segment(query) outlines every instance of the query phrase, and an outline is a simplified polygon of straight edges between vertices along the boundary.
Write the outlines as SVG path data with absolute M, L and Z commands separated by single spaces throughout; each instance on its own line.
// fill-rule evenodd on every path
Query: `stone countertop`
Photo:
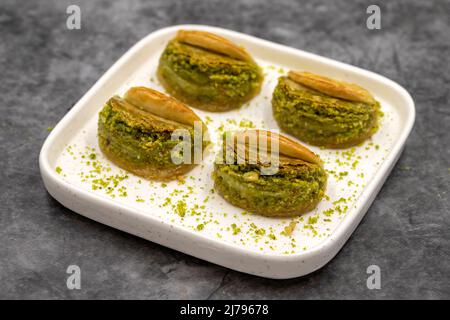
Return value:
M 104 1 L 25 1 L 3 0 L 0 4 L 0 90 L 1 211 L 0 218 L 0 298 L 100 298 L 213 299 L 232 298 L 255 299 L 340 298 L 450 298 L 450 207 L 449 196 L 450 174 L 450 112 L 449 99 L 450 77 L 450 2 L 398 1 L 381 4 L 381 30 L 367 30 L 366 24 L 368 1 L 285 1 L 269 2 L 255 1 Z M 321 270 L 305 277 L 288 280 L 269 280 L 233 271 L 180 253 L 89 220 L 63 207 L 45 191 L 38 168 L 38 153 L 47 135 L 47 128 L 55 125 L 74 104 L 125 51 L 148 33 L 163 27 L 186 23 L 214 25 L 239 31 L 355 65 L 384 75 L 403 85 L 412 95 L 416 103 L 417 119 L 403 154 L 363 221 L 339 254 Z M 66 25 L 66 7 L 75 3 L 81 7 L 81 30 L 67 30 Z M 82 290 L 68 290 L 66 268 L 73 263 L 82 269 Z M 381 290 L 369 290 L 366 286 L 368 265 L 378 265 L 381 269 Z

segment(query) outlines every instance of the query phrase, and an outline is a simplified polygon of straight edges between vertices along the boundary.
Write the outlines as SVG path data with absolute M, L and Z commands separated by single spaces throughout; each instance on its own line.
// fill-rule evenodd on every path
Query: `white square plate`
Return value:
M 115 63 L 63 118 L 49 135 L 42 148 L 40 156 L 40 169 L 46 187 L 51 195 L 65 206 L 91 219 L 174 249 L 229 268 L 264 277 L 281 279 L 302 276 L 320 268 L 334 257 L 350 236 L 366 212 L 397 160 L 414 123 L 415 114 L 414 103 L 407 91 L 394 82 L 374 73 L 316 55 L 225 29 L 195 25 L 181 25 L 162 29 L 152 33 L 135 45 Z M 294 219 L 268 218 L 247 213 L 229 204 L 214 192 L 211 176 L 214 154 L 219 146 L 217 142 L 222 131 L 246 127 L 252 127 L 279 130 L 272 116 L 271 97 L 278 77 L 291 69 L 309 71 L 356 83 L 368 89 L 381 103 L 383 114 L 380 130 L 369 141 L 356 148 L 338 151 L 311 147 L 325 162 L 325 168 L 330 172 L 326 197 L 314 211 Z M 174 181 L 165 184 L 143 180 L 118 168 L 103 157 L 98 147 L 96 134 L 98 113 L 108 99 L 115 94 L 123 94 L 130 86 L 141 85 L 163 90 L 154 76 L 159 57 L 167 43 L 179 29 L 198 29 L 217 33 L 245 47 L 263 68 L 266 75 L 261 93 L 241 109 L 223 113 L 212 113 L 193 109 L 207 124 L 213 140 L 212 152 L 207 154 L 202 164 L 188 174 L 184 182 Z M 295 225 L 291 233 L 284 228 Z

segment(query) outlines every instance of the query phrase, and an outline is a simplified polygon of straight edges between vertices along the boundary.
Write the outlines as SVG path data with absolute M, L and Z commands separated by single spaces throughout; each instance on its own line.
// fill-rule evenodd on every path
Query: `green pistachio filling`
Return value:
M 171 159 L 171 151 L 180 141 L 171 141 L 171 133 L 178 128 L 183 128 L 188 130 L 193 137 L 193 128 L 169 121 L 153 122 L 149 121 L 135 113 L 126 111 L 113 106 L 110 100 L 104 107 L 99 114 L 98 127 L 98 136 L 101 149 L 107 149 L 116 157 L 131 164 L 135 167 L 145 167 L 149 165 L 156 168 L 168 168 L 176 166 Z
M 327 179 L 327 175 L 324 169 L 319 165 L 306 162 L 297 159 L 294 163 L 281 164 L 277 173 L 273 175 L 261 175 L 258 165 L 219 164 L 215 163 L 214 177 L 215 187 L 222 196 L 232 204 L 253 212 L 269 216 L 279 216 L 294 215 L 308 211 L 314 208 L 324 195 Z
M 335 98 L 293 83 L 285 77 L 281 77 L 274 91 L 272 103 L 274 116 L 281 128 L 287 132 L 311 144 L 329 147 L 344 147 L 359 143 L 376 132 L 378 128 L 378 118 L 380 111 L 379 101 L 371 105 L 366 103 L 356 102 Z
M 262 79 L 261 69 L 254 63 L 242 61 L 197 47 L 182 43 L 176 40 L 172 40 L 165 49 L 161 57 L 158 71 L 159 75 L 169 92 L 181 100 L 195 104 L 206 105 L 211 104 L 216 106 L 233 107 L 237 107 L 255 95 L 260 90 Z

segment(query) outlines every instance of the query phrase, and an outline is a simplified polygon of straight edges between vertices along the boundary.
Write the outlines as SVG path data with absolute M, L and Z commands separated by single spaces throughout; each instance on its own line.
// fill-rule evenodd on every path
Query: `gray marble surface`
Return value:
M 0 198 L 0 298 L 31 298 L 35 299 L 66 298 L 109 298 L 204 299 L 241 298 L 245 299 L 382 298 L 450 298 L 450 218 L 449 214 L 450 154 L 449 140 L 450 122 L 449 96 L 450 78 L 450 1 L 391 1 L 379 4 L 382 11 L 382 30 L 371 31 L 366 28 L 366 8 L 372 1 L 266 1 L 113 1 L 31 1 L 1 0 L 0 5 L 0 156 Z M 301 278 L 279 281 L 265 279 L 240 273 L 199 260 L 86 219 L 61 206 L 45 191 L 38 168 L 38 153 L 48 133 L 47 127 L 55 125 L 73 105 L 126 50 L 145 35 L 159 28 L 182 23 L 210 24 L 232 29 L 319 54 L 377 72 L 399 82 L 411 93 L 416 102 L 417 119 L 403 155 L 357 230 L 335 259 L 319 271 Z M 66 27 L 66 9 L 69 4 L 78 4 L 82 11 L 82 30 L 69 31 Z M 82 289 L 69 291 L 66 287 L 66 267 L 75 263 L 82 268 Z M 368 290 L 366 268 L 373 264 L 379 265 L 382 273 L 382 290 Z

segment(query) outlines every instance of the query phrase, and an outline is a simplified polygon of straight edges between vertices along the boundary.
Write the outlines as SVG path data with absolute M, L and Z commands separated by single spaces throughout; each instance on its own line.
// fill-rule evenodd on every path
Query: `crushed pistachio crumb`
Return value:
M 288 226 L 287 225 L 281 233 L 281 234 L 285 236 L 291 236 L 293 233 L 298 222 L 296 221 L 291 221 Z

